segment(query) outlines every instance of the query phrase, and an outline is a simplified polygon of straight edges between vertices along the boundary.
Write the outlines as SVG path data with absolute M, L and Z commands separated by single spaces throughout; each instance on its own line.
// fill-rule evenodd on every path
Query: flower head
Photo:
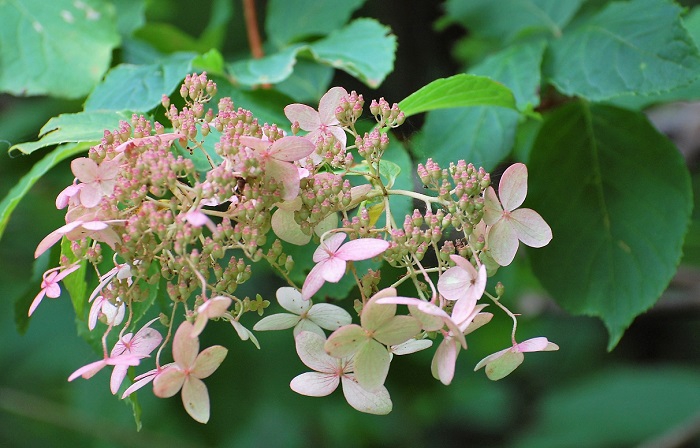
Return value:
M 181 390 L 183 404 L 185 409 L 192 418 L 201 423 L 205 423 L 209 420 L 210 412 L 209 396 L 206 386 L 202 381 L 213 373 L 223 361 L 227 354 L 227 349 L 222 346 L 216 345 L 199 352 L 199 339 L 190 337 L 194 325 L 184 320 L 178 328 L 173 341 L 173 354 L 174 362 L 155 377 L 154 382 L 154 394 L 161 398 L 171 397 Z
M 120 338 L 112 349 L 111 357 L 115 357 L 124 355 L 147 356 L 161 343 L 162 337 L 158 331 L 149 326 L 158 319 L 156 318 L 147 323 L 135 334 L 129 333 Z M 111 377 L 110 386 L 112 394 L 116 394 L 127 373 L 128 365 L 119 364 L 114 367 Z
M 486 375 L 490 379 L 495 381 L 503 378 L 508 375 L 518 367 L 524 361 L 524 352 L 551 351 L 555 351 L 559 349 L 558 345 L 549 341 L 544 337 L 537 337 L 515 344 L 511 347 L 500 351 L 490 355 L 481 360 L 474 368 L 475 371 L 485 366 Z
M 277 290 L 276 297 L 281 306 L 291 313 L 281 313 L 267 316 L 261 320 L 252 328 L 257 331 L 280 330 L 294 327 L 294 336 L 303 331 L 310 331 L 326 338 L 323 329 L 335 330 L 352 322 L 352 318 L 348 312 L 338 306 L 325 303 L 315 304 L 310 300 L 304 300 L 301 294 L 297 289 L 290 287 L 282 287 Z
M 308 275 L 302 288 L 302 296 L 307 300 L 320 289 L 325 282 L 337 283 L 345 273 L 347 261 L 356 261 L 369 259 L 381 254 L 390 246 L 389 242 L 374 238 L 362 238 L 350 241 L 346 244 L 342 244 L 347 236 L 345 233 L 340 232 L 334 234 L 323 242 L 315 251 L 312 259 L 317 263 Z
M 527 167 L 520 162 L 507 168 L 500 179 L 498 198 L 492 186 L 485 191 L 484 216 L 484 221 L 489 227 L 487 235 L 487 244 L 492 258 L 501 266 L 508 266 L 513 260 L 520 241 L 531 247 L 542 247 L 550 242 L 552 238 L 551 229 L 538 213 L 530 209 L 518 209 L 524 201 L 527 194 Z
M 295 338 L 297 353 L 304 364 L 315 371 L 301 374 L 294 378 L 290 384 L 291 389 L 300 394 L 315 397 L 327 396 L 337 389 L 338 385 L 342 384 L 344 396 L 349 404 L 358 411 L 380 415 L 388 414 L 392 408 L 392 403 L 388 392 L 383 385 L 372 391 L 368 391 L 360 386 L 352 372 L 354 367 L 352 359 L 348 357 L 336 358 L 329 355 L 324 351 L 325 338 L 313 332 L 301 331 Z

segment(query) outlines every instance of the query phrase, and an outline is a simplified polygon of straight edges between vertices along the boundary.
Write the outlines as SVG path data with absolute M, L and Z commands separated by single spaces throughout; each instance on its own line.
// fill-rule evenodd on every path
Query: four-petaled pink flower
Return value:
M 451 255 L 450 257 L 457 265 L 448 269 L 440 276 L 437 286 L 437 288 L 441 295 L 447 299 L 454 301 L 462 299 L 469 301 L 477 301 L 483 294 L 485 290 L 487 278 L 486 266 L 480 265 L 478 272 L 469 261 L 458 255 Z
M 226 312 L 232 301 L 229 297 L 221 296 L 217 296 L 208 300 L 197 308 L 197 315 L 190 338 L 198 337 L 201 333 L 209 320 L 222 317 Z
M 495 381 L 503 378 L 508 375 L 518 367 L 524 361 L 524 352 L 551 351 L 555 351 L 559 349 L 558 345 L 549 341 L 544 337 L 536 337 L 517 344 L 515 342 L 512 347 L 500 351 L 490 355 L 481 360 L 474 368 L 475 371 L 485 366 L 485 371 L 488 378 Z
M 31 316 L 45 296 L 51 298 L 57 298 L 61 295 L 61 290 L 58 282 L 71 273 L 79 269 L 80 265 L 76 265 L 66 268 L 61 271 L 57 268 L 52 269 L 44 273 L 40 291 L 33 301 L 28 311 L 28 316 Z
M 227 349 L 219 345 L 209 347 L 200 353 L 199 348 L 199 339 L 190 337 L 194 325 L 184 320 L 178 328 L 173 341 L 173 353 L 174 363 L 155 376 L 154 383 L 154 394 L 161 398 L 167 398 L 172 396 L 182 389 L 182 400 L 185 409 L 192 418 L 201 423 L 207 423 L 210 415 L 210 405 L 208 392 L 206 386 L 202 381 L 213 373 L 223 361 L 227 354 Z
M 326 338 L 323 329 L 335 330 L 352 322 L 352 318 L 348 312 L 338 306 L 326 303 L 313 304 L 312 300 L 304 300 L 301 294 L 296 288 L 288 287 L 282 287 L 277 290 L 276 295 L 279 304 L 290 313 L 280 313 L 267 316 L 254 325 L 253 329 L 257 331 L 280 330 L 294 327 L 293 334 L 297 335 L 303 331 L 310 331 Z
M 162 341 L 162 337 L 158 331 L 149 326 L 159 318 L 155 318 L 147 323 L 135 334 L 129 333 L 120 338 L 112 349 L 110 358 L 115 358 L 122 355 L 148 356 Z M 128 365 L 116 364 L 111 375 L 110 388 L 112 393 L 116 394 L 127 373 Z
M 343 393 L 348 403 L 354 408 L 359 411 L 372 414 L 383 415 L 388 414 L 392 408 L 392 403 L 387 389 L 382 385 L 370 392 L 359 385 L 353 373 L 354 364 L 351 357 L 337 358 L 330 356 L 324 351 L 325 338 L 313 332 L 307 331 L 302 331 L 295 337 L 297 353 L 304 364 L 315 371 L 303 373 L 295 377 L 290 384 L 291 389 L 300 394 L 315 397 L 327 396 L 337 389 L 338 385 L 342 383 Z
M 255 154 L 262 163 L 265 177 L 274 179 L 283 186 L 281 198 L 285 200 L 291 200 L 298 195 L 300 188 L 300 177 L 298 168 L 292 162 L 302 159 L 310 155 L 315 149 L 315 145 L 303 137 L 293 136 L 286 136 L 272 143 L 263 139 L 247 136 L 240 136 L 240 143 L 254 150 Z
M 362 238 L 353 240 L 341 245 L 347 236 L 345 233 L 339 232 L 326 239 L 315 251 L 313 255 L 313 261 L 317 263 L 312 269 L 306 278 L 302 288 L 302 296 L 307 299 L 314 295 L 323 285 L 326 281 L 337 284 L 345 273 L 347 261 L 357 261 L 369 259 L 379 255 L 388 249 L 390 243 L 381 239 L 369 238 Z
M 336 109 L 339 105 L 342 98 L 348 96 L 347 91 L 341 87 L 333 87 L 326 93 L 320 99 L 318 112 L 308 105 L 300 104 L 292 104 L 285 107 L 284 112 L 291 123 L 297 122 L 302 130 L 310 132 L 306 136 L 311 142 L 316 143 L 318 137 L 326 133 L 331 133 L 345 148 L 347 138 L 345 132 L 342 128 L 335 114 Z
M 330 335 L 325 345 L 326 352 L 335 358 L 346 358 L 354 355 L 355 376 L 359 384 L 368 391 L 373 391 L 382 386 L 388 373 L 391 357 L 387 347 L 404 343 L 418 334 L 421 328 L 419 322 L 411 316 L 396 316 L 396 304 L 382 304 L 377 301 L 384 297 L 396 297 L 396 290 L 392 288 L 387 288 L 376 293 L 364 306 L 360 317 L 361 325 L 352 324 L 343 326 Z
M 488 225 L 487 244 L 492 257 L 500 266 L 507 266 L 513 261 L 520 241 L 528 246 L 537 248 L 542 247 L 549 243 L 552 238 L 552 232 L 549 226 L 538 213 L 530 209 L 518 209 L 523 203 L 527 194 L 527 167 L 521 163 L 516 163 L 505 170 L 500 180 L 498 198 L 492 186 L 485 191 L 484 215 L 483 220 Z
M 116 183 L 116 179 L 119 173 L 120 167 L 118 158 L 103 161 L 100 165 L 88 157 L 75 158 L 71 163 L 71 168 L 75 176 L 82 182 L 79 193 L 80 202 L 84 207 L 89 208 L 96 207 L 104 196 L 112 195 Z
M 116 243 L 120 241 L 120 237 L 110 226 L 107 222 L 96 220 L 88 221 L 76 220 L 65 225 L 55 230 L 45 237 L 37 246 L 34 256 L 37 258 L 43 253 L 59 241 L 65 236 L 70 240 L 73 241 L 89 237 L 97 241 L 103 242 L 107 244 L 113 249 L 115 249 Z

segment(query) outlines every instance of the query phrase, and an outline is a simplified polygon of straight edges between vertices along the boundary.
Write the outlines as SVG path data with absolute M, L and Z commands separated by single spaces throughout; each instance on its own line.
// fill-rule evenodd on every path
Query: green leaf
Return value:
M 210 75 L 225 76 L 225 64 L 223 56 L 217 49 L 212 49 L 207 52 L 194 58 L 191 65 L 198 71 L 205 71 Z
M 697 78 L 700 70 L 700 56 L 697 48 L 682 24 L 680 18 L 681 8 L 672 2 L 664 0 L 633 0 L 626 2 L 614 2 L 598 13 L 583 20 L 572 30 L 567 30 L 561 38 L 552 42 L 545 67 L 551 81 L 561 93 L 599 101 L 622 95 L 647 95 L 670 90 L 690 83 Z
M 345 27 L 332 33 L 327 37 L 312 44 L 309 47 L 315 58 L 321 62 L 345 71 L 359 79 L 371 88 L 377 88 L 393 69 L 397 44 L 395 36 L 391 34 L 389 28 L 372 19 L 364 18 L 355 20 Z
M 70 0 L 53 0 L 48 2 L 41 0 L 7 0 L 0 3 L 0 87 L 0 91 L 7 92 L 17 95 L 49 95 L 68 98 L 77 98 L 85 96 L 101 78 L 109 66 L 113 50 L 119 43 L 113 6 L 106 2 L 91 0 L 77 2 Z
M 107 74 L 103 82 L 96 86 L 87 99 L 85 105 L 85 112 L 101 110 L 127 110 L 144 113 L 160 105 L 163 94 L 169 95 L 179 86 L 185 77 L 192 69 L 192 63 L 197 55 L 193 53 L 174 53 L 153 64 L 143 65 L 121 64 L 111 69 Z
M 610 335 L 608 348 L 612 350 L 635 317 L 649 308 L 656 302 L 674 275 L 681 256 L 681 249 L 692 209 L 692 197 L 689 175 L 683 159 L 672 143 L 654 129 L 643 115 L 607 106 L 591 106 L 586 103 L 573 103 L 549 117 L 542 127 L 530 157 L 530 204 L 551 226 L 554 238 L 547 247 L 530 251 L 534 272 L 559 304 L 572 313 L 599 316 L 608 328 Z
M 518 110 L 525 110 L 528 106 L 535 107 L 540 104 L 539 91 L 541 80 L 541 65 L 546 45 L 544 40 L 537 41 L 513 45 L 489 57 L 476 66 L 470 69 L 470 73 L 489 77 L 496 81 L 501 82 L 512 91 Z
M 145 14 L 146 4 L 145 0 L 122 0 L 113 3 L 116 11 L 117 28 L 120 34 L 124 37 L 129 36 L 136 30 L 142 27 L 146 23 Z
M 62 114 L 49 120 L 40 131 L 40 140 L 33 142 L 22 143 L 12 146 L 9 151 L 17 150 L 25 154 L 29 154 L 40 148 L 63 143 L 99 142 L 104 135 L 104 130 L 117 129 L 121 120 L 130 120 L 130 115 L 124 112 L 108 111 L 91 111 L 68 114 Z
M 172 24 L 167 23 L 147 22 L 146 25 L 135 31 L 133 35 L 139 40 L 148 43 L 160 52 L 166 54 L 180 51 L 189 52 L 202 53 L 211 49 L 207 46 L 202 44 L 198 40 Z
M 131 325 L 131 331 L 137 331 L 137 325 L 150 309 L 155 302 L 160 290 L 161 282 L 160 269 L 160 265 L 158 261 L 155 260 L 151 262 L 148 270 L 148 274 L 153 281 L 152 284 L 143 279 L 139 280 L 139 286 L 149 292 L 148 296 L 146 300 L 139 302 L 134 302 L 131 304 L 133 315 Z
M 275 45 L 280 48 L 288 44 L 306 37 L 318 35 L 326 35 L 333 31 L 342 27 L 350 18 L 353 12 L 363 4 L 366 0 L 347 0 L 340 2 L 333 0 L 327 0 L 315 1 L 311 8 L 307 0 L 270 0 L 267 5 L 265 28 L 268 39 Z
M 69 294 L 77 317 L 85 314 L 85 307 L 88 297 L 88 286 L 86 281 L 87 265 L 87 261 L 84 259 L 80 261 L 80 268 L 67 276 L 62 282 Z M 61 257 L 65 257 L 72 263 L 79 260 L 73 253 L 71 246 L 71 241 L 64 237 L 61 241 Z
M 19 182 L 10 190 L 0 203 L 0 239 L 3 234 L 12 213 L 21 200 L 35 183 L 47 172 L 53 167 L 63 160 L 85 151 L 89 148 L 90 143 L 80 143 L 59 146 L 55 150 L 48 154 L 41 160 L 35 164 L 29 172 L 21 178 Z
M 506 42 L 521 36 L 543 33 L 553 37 L 560 36 L 564 27 L 571 19 L 584 1 L 582 0 L 501 0 L 497 1 L 489 0 L 448 0 L 445 5 L 447 17 L 464 25 L 470 32 L 477 35 L 500 39 Z
M 269 55 L 259 59 L 250 59 L 234 62 L 228 66 L 229 71 L 238 83 L 249 85 L 268 84 L 281 82 L 290 76 L 293 71 L 296 60 L 297 54 L 303 46 L 299 45 L 295 45 L 280 52 Z
M 428 156 L 445 168 L 452 162 L 463 159 L 489 171 L 508 155 L 512 149 L 519 115 L 516 111 L 491 107 L 472 107 L 444 110 L 435 110 L 428 113 L 423 127 L 413 142 L 413 151 L 419 160 L 425 160 Z
M 297 102 L 304 103 L 318 103 L 319 99 L 326 93 L 333 77 L 334 71 L 333 67 L 318 64 L 316 62 L 304 59 L 299 59 L 295 65 L 293 73 L 286 79 L 275 86 L 276 90 L 285 94 Z
M 399 106 L 407 117 L 415 114 L 432 110 L 472 106 L 497 106 L 515 109 L 515 99 L 512 92 L 502 84 L 486 77 L 467 74 L 459 74 L 446 78 L 438 79 L 428 84 L 410 95 L 400 102 Z
M 514 447 L 523 448 L 579 447 L 584 448 L 646 446 L 672 446 L 664 443 L 652 443 L 664 434 L 675 434 L 678 428 L 685 428 L 688 422 L 695 421 L 700 400 L 700 380 L 695 371 L 677 368 L 652 366 L 644 369 L 621 368 L 600 372 L 594 375 L 582 376 L 579 381 L 567 387 L 552 391 L 537 404 L 526 432 L 519 435 Z

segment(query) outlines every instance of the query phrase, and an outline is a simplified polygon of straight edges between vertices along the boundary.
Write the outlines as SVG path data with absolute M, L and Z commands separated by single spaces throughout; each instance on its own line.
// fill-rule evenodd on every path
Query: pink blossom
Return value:
M 392 288 L 387 288 L 375 294 L 364 306 L 360 317 L 361 325 L 352 324 L 343 326 L 330 335 L 325 345 L 326 352 L 332 356 L 338 358 L 354 356 L 355 373 L 358 383 L 365 389 L 369 391 L 377 390 L 384 382 L 388 373 L 391 356 L 386 346 L 398 345 L 407 341 L 417 335 L 420 330 L 420 324 L 416 319 L 410 316 L 396 316 L 396 304 L 382 304 L 377 301 L 384 297 L 396 297 L 396 290 Z
M 232 301 L 229 297 L 221 296 L 216 296 L 206 301 L 197 308 L 197 316 L 190 337 L 194 338 L 199 336 L 210 319 L 214 319 L 222 317 L 230 306 Z
M 349 313 L 343 309 L 335 305 L 324 303 L 315 304 L 310 300 L 304 300 L 301 294 L 297 289 L 290 287 L 282 287 L 277 290 L 276 295 L 279 304 L 290 313 L 280 313 L 267 316 L 254 325 L 253 329 L 257 331 L 276 330 L 281 330 L 294 327 L 293 332 L 295 336 L 304 331 L 311 331 L 326 338 L 323 329 L 334 330 L 351 323 L 352 319 Z
M 372 414 L 383 415 L 388 414 L 392 408 L 392 403 L 388 392 L 382 384 L 371 392 L 362 388 L 353 374 L 354 364 L 351 357 L 335 358 L 329 355 L 324 351 L 325 337 L 309 331 L 301 331 L 295 338 L 297 352 L 302 362 L 315 371 L 300 374 L 293 379 L 290 384 L 291 389 L 300 394 L 315 397 L 327 396 L 337 389 L 338 385 L 342 383 L 343 393 L 348 403 L 354 408 L 359 411 Z
M 124 354 L 125 355 L 111 356 L 108 357 L 105 355 L 104 359 L 90 363 L 78 369 L 69 376 L 68 381 L 72 381 L 78 377 L 82 377 L 85 379 L 89 379 L 105 367 L 109 365 L 116 366 L 120 365 L 127 366 L 135 366 L 139 364 L 141 359 L 148 356 L 144 355 L 140 355 Z
M 253 149 L 256 155 L 263 164 L 264 175 L 268 178 L 273 178 L 283 186 L 281 198 L 285 200 L 291 200 L 298 195 L 300 178 L 298 169 L 292 162 L 305 158 L 313 152 L 315 148 L 312 142 L 302 137 L 292 136 L 284 137 L 272 143 L 261 139 L 243 135 L 240 139 L 240 143 Z
M 43 299 L 45 295 L 50 298 L 57 298 L 61 295 L 61 290 L 58 282 L 65 278 L 66 276 L 80 268 L 78 264 L 65 268 L 61 271 L 55 268 L 45 272 L 43 275 L 43 279 L 41 285 L 41 289 L 33 301 L 28 311 L 28 316 L 31 316 Z
M 313 261 L 317 263 L 309 273 L 302 288 L 302 296 L 307 299 L 314 295 L 323 285 L 326 281 L 337 284 L 345 273 L 347 261 L 357 261 L 369 259 L 379 255 L 388 249 L 390 244 L 384 240 L 372 238 L 363 238 L 350 241 L 342 246 L 347 234 L 340 232 L 334 234 L 323 242 L 315 251 L 313 255 Z
M 345 132 L 342 128 L 335 114 L 336 109 L 339 105 L 342 98 L 348 96 L 347 91 L 341 87 L 333 87 L 326 93 L 320 99 L 318 112 L 311 107 L 306 105 L 297 103 L 286 106 L 284 110 L 286 116 L 292 123 L 297 122 L 302 130 L 310 132 L 305 137 L 316 144 L 318 137 L 326 133 L 331 133 L 345 148 L 347 138 Z
M 110 356 L 113 358 L 124 355 L 147 356 L 161 343 L 162 337 L 158 331 L 149 326 L 159 318 L 155 318 L 144 325 L 135 335 L 129 333 L 120 338 L 113 348 Z M 111 377 L 110 386 L 112 393 L 116 394 L 127 373 L 128 365 L 119 364 L 114 367 Z
M 178 328 L 173 341 L 173 353 L 174 363 L 155 376 L 154 383 L 154 394 L 161 398 L 171 397 L 181 390 L 182 401 L 185 409 L 192 418 L 201 423 L 208 422 L 210 414 L 210 405 L 208 391 L 202 379 L 209 377 L 219 366 L 227 355 L 227 349 L 219 345 L 210 347 L 199 353 L 199 339 L 190 337 L 193 331 L 193 325 L 187 321 L 183 321 Z
M 87 157 L 75 158 L 71 163 L 71 168 L 75 176 L 82 182 L 79 193 L 80 203 L 87 208 L 92 208 L 99 204 L 103 196 L 108 196 L 112 194 L 116 183 L 116 179 L 119 173 L 120 165 L 118 159 L 106 160 L 99 164 Z
M 538 213 L 530 209 L 518 209 L 524 201 L 527 194 L 527 167 L 521 163 L 517 163 L 506 169 L 500 180 L 498 198 L 492 186 L 485 191 L 484 216 L 483 221 L 489 226 L 487 236 L 487 244 L 492 257 L 500 266 L 507 266 L 513 261 L 520 241 L 531 247 L 542 247 L 550 242 L 552 238 L 551 229 Z
M 59 194 L 56 199 L 56 209 L 63 209 L 69 205 L 76 206 L 80 205 L 79 194 L 83 184 L 71 184 L 63 190 Z
M 474 267 L 469 261 L 462 257 L 457 255 L 451 255 L 450 257 L 457 265 L 448 269 L 440 276 L 437 286 L 438 290 L 442 296 L 449 300 L 455 301 L 461 299 L 466 299 L 470 302 L 476 302 L 483 294 L 486 286 L 487 274 L 485 266 L 481 265 L 478 271 Z
M 121 397 L 123 399 L 146 385 L 155 379 L 155 377 L 161 373 L 172 364 L 167 364 L 154 369 L 153 369 L 135 377 L 132 385 L 127 388 L 124 392 Z
M 474 368 L 475 371 L 485 366 L 486 375 L 490 379 L 495 381 L 503 378 L 508 375 L 518 367 L 524 361 L 524 352 L 551 351 L 555 351 L 559 349 L 558 345 L 549 341 L 544 337 L 537 337 L 518 343 L 513 343 L 513 346 L 490 355 L 481 360 Z
M 204 213 L 201 210 L 197 209 L 186 212 L 183 216 L 185 220 L 193 226 L 197 228 L 202 228 L 200 227 L 205 226 L 212 232 L 214 232 L 216 228 L 212 220 Z
M 72 241 L 79 240 L 88 237 L 107 244 L 114 250 L 120 239 L 118 235 L 110 226 L 107 222 L 97 220 L 87 221 L 76 220 L 61 227 L 52 232 L 43 239 L 36 248 L 34 256 L 37 258 L 43 253 L 59 241 L 65 236 Z

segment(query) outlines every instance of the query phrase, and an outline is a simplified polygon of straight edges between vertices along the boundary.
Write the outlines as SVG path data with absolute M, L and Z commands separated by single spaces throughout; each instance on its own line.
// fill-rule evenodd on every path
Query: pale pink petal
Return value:
M 149 322 L 136 333 L 135 337 L 131 340 L 130 349 L 130 353 L 143 355 L 151 353 L 155 348 L 159 346 L 163 338 L 157 330 L 147 327 L 154 321 L 158 319 L 156 318 Z
M 122 365 L 114 366 L 110 380 L 110 389 L 112 393 L 116 395 L 123 381 L 126 376 L 129 366 Z
M 311 235 L 308 235 L 302 232 L 300 225 L 294 220 L 294 211 L 285 210 L 278 208 L 273 214 L 271 220 L 271 226 L 276 236 L 282 240 L 291 244 L 302 246 L 308 244 L 311 239 Z
M 188 414 L 196 421 L 204 424 L 208 422 L 210 415 L 210 405 L 208 392 L 205 384 L 199 379 L 189 375 L 185 380 L 182 389 L 182 399 L 183 405 Z
M 524 358 L 523 353 L 510 350 L 508 350 L 501 356 L 486 365 L 485 371 L 488 378 L 494 381 L 499 380 L 510 374 L 523 362 Z
M 294 199 L 298 195 L 300 188 L 299 184 L 300 180 L 297 168 L 292 164 L 288 162 L 284 162 L 273 159 L 269 159 L 265 165 L 265 176 L 268 178 L 272 178 L 282 185 L 283 189 L 281 196 L 281 199 L 288 201 Z
M 90 159 L 86 157 L 77 158 L 71 161 L 71 169 L 76 178 L 84 183 L 90 183 L 95 180 L 99 170 L 97 163 Z
M 90 183 L 83 183 L 79 194 L 80 202 L 84 207 L 88 208 L 92 208 L 98 205 L 102 199 L 103 195 L 100 185 L 94 182 Z
M 385 415 L 391 412 L 393 406 L 387 389 L 382 385 L 375 390 L 370 392 L 361 387 L 353 377 L 349 376 L 342 376 L 342 385 L 343 393 L 348 403 L 355 409 L 361 412 L 378 415 Z
M 103 161 L 99 166 L 101 180 L 111 180 L 117 177 L 121 169 L 119 160 L 115 159 Z
M 325 239 L 323 243 L 314 251 L 313 257 L 313 261 L 317 263 L 322 261 L 328 259 L 332 253 L 336 253 L 340 247 L 347 236 L 346 233 L 338 232 Z
M 419 321 L 411 316 L 396 316 L 388 321 L 374 332 L 374 338 L 378 341 L 387 346 L 396 345 L 405 342 L 418 334 L 421 329 Z
M 300 315 L 308 311 L 311 307 L 313 303 L 308 300 L 304 300 L 301 293 L 296 288 L 290 287 L 281 287 L 276 292 L 276 296 L 279 304 L 286 310 L 295 314 Z
M 331 330 L 335 330 L 344 325 L 349 325 L 352 321 L 352 317 L 347 311 L 335 305 L 324 303 L 313 305 L 307 314 L 307 318 L 324 329 Z
M 199 351 L 199 339 L 190 337 L 193 330 L 193 325 L 187 321 L 183 321 L 179 326 L 176 332 L 173 342 L 173 347 L 172 351 L 175 362 L 181 367 L 185 369 L 188 369 L 192 367 Z
M 438 379 L 445 385 L 449 385 L 453 379 L 455 370 L 456 360 L 461 346 L 452 337 L 446 337 L 435 352 L 431 365 L 431 370 L 434 378 Z
M 527 352 L 548 351 L 558 350 L 559 347 L 555 344 L 550 342 L 544 337 L 537 337 L 522 342 L 517 345 L 517 351 L 523 352 Z
M 253 330 L 258 331 L 282 330 L 291 328 L 298 324 L 301 319 L 300 315 L 285 313 L 280 313 L 267 316 L 260 320 L 254 325 Z
M 347 136 L 344 130 L 339 126 L 331 126 L 326 130 L 328 131 L 341 143 L 342 147 L 345 147 L 347 143 Z
M 313 332 L 305 331 L 295 336 L 296 351 L 301 361 L 308 367 L 314 370 L 322 373 L 331 374 L 337 371 L 340 364 L 340 360 L 333 357 L 326 353 L 324 346 L 326 342 L 325 338 Z
M 176 365 L 172 365 L 166 368 L 165 368 L 158 374 L 156 376 L 154 380 L 153 389 L 154 395 L 160 398 L 166 398 L 174 396 L 182 387 L 186 377 L 186 374 Z
M 45 293 L 47 297 L 52 298 L 57 298 L 61 295 L 61 290 L 60 286 L 56 283 L 52 282 L 52 283 L 46 286 L 45 289 Z
M 506 169 L 501 178 L 499 185 L 499 193 L 501 204 L 506 211 L 512 211 L 519 207 L 524 201 L 527 194 L 527 180 L 528 176 L 527 167 L 521 163 L 516 163 Z
M 333 87 L 326 92 L 319 101 L 319 106 L 318 113 L 323 124 L 330 125 L 338 124 L 339 123 L 335 115 L 335 111 L 340 104 L 341 98 L 348 96 L 348 92 L 342 87 Z
M 82 376 L 83 378 L 88 379 L 92 377 L 107 365 L 106 360 L 104 359 L 89 364 L 82 367 L 78 369 L 74 372 L 68 377 L 68 381 L 72 381 L 77 378 Z
M 123 399 L 144 386 L 150 382 L 154 380 L 158 372 L 157 368 L 150 371 L 135 378 L 134 383 L 125 390 L 121 397 Z
M 35 258 L 37 258 L 48 249 L 61 240 L 62 237 L 69 232 L 81 226 L 84 223 L 81 221 L 74 221 L 63 226 L 55 230 L 45 237 L 39 244 L 36 249 L 34 254 Z
M 285 116 L 289 119 L 291 123 L 298 122 L 301 129 L 307 131 L 312 131 L 318 129 L 321 124 L 321 120 L 318 112 L 310 106 L 296 103 L 286 106 L 284 109 Z
M 369 342 L 370 338 L 364 329 L 358 325 L 354 324 L 350 324 L 339 328 L 330 335 L 324 346 L 325 351 L 332 356 L 336 358 L 346 358 L 354 354 Z
M 403 343 L 391 346 L 390 349 L 391 353 L 398 355 L 405 355 L 414 353 L 428 348 L 432 346 L 433 342 L 429 339 L 410 339 Z
M 56 209 L 62 209 L 68 206 L 71 199 L 79 193 L 81 186 L 75 184 L 71 184 L 59 193 L 56 199 Z
M 77 270 L 81 267 L 78 263 L 76 265 L 68 267 L 69 268 L 64 269 L 59 273 L 56 276 L 53 280 L 56 282 L 62 280 L 71 273 Z
M 294 391 L 302 395 L 314 397 L 322 397 L 331 394 L 338 386 L 340 381 L 338 375 L 329 373 L 307 372 L 299 375 L 292 379 L 290 383 L 290 388 Z
M 299 136 L 286 136 L 274 142 L 269 150 L 272 157 L 280 161 L 293 162 L 304 158 L 311 154 L 315 149 L 315 145 L 307 139 Z
M 365 389 L 369 391 L 374 391 L 383 385 L 388 373 L 391 357 L 386 347 L 375 340 L 371 340 L 366 344 L 355 354 L 354 363 L 355 376 L 359 384 Z
M 491 225 L 495 224 L 498 220 L 502 218 L 504 211 L 495 191 L 492 187 L 488 187 L 485 192 L 484 197 L 483 220 L 487 225 Z
M 341 280 L 346 271 L 347 266 L 347 262 L 340 258 L 336 257 L 332 257 L 316 265 L 319 267 L 320 273 L 324 280 L 332 283 L 336 283 Z
M 28 316 L 31 316 L 36 309 L 39 305 L 45 296 L 46 292 L 43 288 L 37 295 L 32 302 L 28 311 Z
M 197 312 L 199 313 L 206 314 L 210 318 L 218 318 L 224 315 L 227 310 L 232 303 L 232 299 L 228 297 L 224 296 L 215 296 L 204 303 L 198 307 Z
M 245 146 L 257 151 L 265 151 L 272 144 L 268 141 L 264 141 L 259 138 L 254 137 L 250 136 L 241 136 L 238 141 Z
M 100 313 L 102 309 L 102 304 L 106 299 L 102 296 L 98 296 L 96 300 L 93 303 L 89 312 L 88 321 L 88 328 L 92 331 L 96 326 Z M 115 354 L 113 350 L 112 355 L 122 354 L 120 353 Z
M 336 253 L 337 257 L 347 261 L 356 261 L 369 259 L 379 255 L 386 251 L 390 245 L 389 241 L 373 238 L 360 238 L 348 242 L 341 247 Z
M 227 355 L 228 351 L 224 346 L 216 345 L 207 348 L 198 355 L 191 371 L 190 370 L 190 375 L 201 379 L 207 378 L 209 376 L 219 367 Z
M 312 269 L 307 276 L 304 283 L 302 287 L 302 297 L 307 300 L 311 298 L 323 285 L 325 281 L 322 274 L 323 269 L 323 265 L 316 264 Z
M 491 227 L 488 233 L 488 239 L 487 243 L 489 248 L 489 252 L 495 262 L 502 266 L 508 266 L 513 260 L 518 249 L 519 241 L 515 230 L 508 220 L 501 220 Z
M 457 300 L 464 296 L 470 283 L 472 278 L 468 272 L 459 266 L 455 266 L 446 270 L 440 277 L 438 281 L 437 288 L 440 293 L 445 299 L 453 301 Z
M 546 245 L 552 240 L 552 232 L 550 227 L 538 213 L 530 209 L 519 209 L 512 212 L 509 219 L 517 235 L 518 239 L 528 246 L 538 248 Z
M 108 228 L 109 226 L 108 224 L 102 221 L 96 220 L 91 221 L 83 222 L 81 226 L 82 227 L 87 230 L 94 231 L 100 231 Z

